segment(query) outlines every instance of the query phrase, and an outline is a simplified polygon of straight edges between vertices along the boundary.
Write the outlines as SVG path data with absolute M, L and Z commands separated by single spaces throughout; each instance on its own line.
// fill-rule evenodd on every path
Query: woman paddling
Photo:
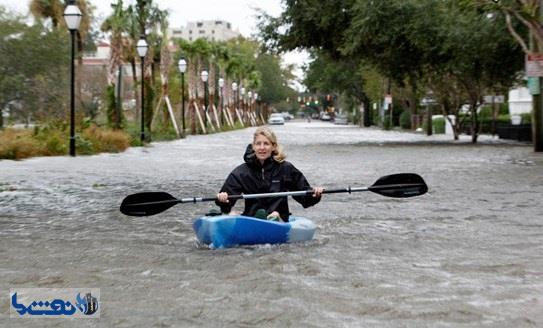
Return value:
M 216 204 L 221 207 L 222 213 L 238 214 L 231 211 L 237 200 L 228 200 L 228 195 L 264 193 L 306 190 L 313 190 L 313 196 L 294 196 L 293 198 L 305 208 L 315 205 L 319 202 L 323 191 L 322 187 L 311 188 L 305 176 L 293 165 L 285 160 L 285 155 L 282 150 L 273 131 L 267 127 L 260 127 L 255 130 L 252 144 L 248 144 L 244 157 L 245 163 L 240 165 L 230 173 L 217 196 Z M 246 199 L 243 215 L 277 220 L 288 221 L 290 215 L 287 197 Z

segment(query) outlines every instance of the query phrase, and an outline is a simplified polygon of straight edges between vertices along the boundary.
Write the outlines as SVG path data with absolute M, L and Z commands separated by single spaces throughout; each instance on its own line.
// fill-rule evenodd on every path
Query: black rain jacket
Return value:
M 311 190 L 312 188 L 302 173 L 293 165 L 290 162 L 284 161 L 280 163 L 274 160 L 273 157 L 268 158 L 262 165 L 255 155 L 251 144 L 249 144 L 244 155 L 244 159 L 245 163 L 238 166 L 230 173 L 220 191 L 221 192 L 226 192 L 231 195 L 294 191 L 307 190 Z M 245 199 L 245 207 L 243 215 L 254 216 L 258 209 L 265 209 L 269 215 L 273 210 L 278 212 L 283 220 L 288 221 L 290 215 L 287 197 Z M 312 206 L 318 203 L 321 198 L 309 195 L 307 196 L 294 196 L 292 197 L 305 208 Z M 216 200 L 216 204 L 221 207 L 222 213 L 229 213 L 237 201 L 231 199 L 229 203 L 221 203 Z

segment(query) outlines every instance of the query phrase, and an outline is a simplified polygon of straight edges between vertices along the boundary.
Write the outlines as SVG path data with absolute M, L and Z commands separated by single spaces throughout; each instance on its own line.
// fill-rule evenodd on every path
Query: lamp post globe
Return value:
M 140 58 L 145 57 L 147 53 L 149 47 L 145 39 L 145 36 L 142 35 L 138 41 L 136 47 L 136 49 Z
M 184 88 L 184 74 L 187 68 L 187 64 L 186 59 L 182 57 L 178 62 L 178 67 L 181 73 L 181 94 L 182 112 L 181 110 L 182 115 L 181 122 L 182 120 L 183 137 L 185 134 L 185 106 L 184 93 L 185 95 Z
M 80 9 L 75 5 L 75 1 L 71 0 L 68 4 L 63 14 L 64 19 L 67 26 L 70 32 L 71 36 L 71 80 L 70 87 L 71 85 L 70 94 L 70 128 L 69 151 L 70 156 L 76 156 L 75 143 L 75 68 L 74 64 L 75 56 L 75 36 L 80 24 L 82 15 Z
M 141 66 L 141 122 L 140 141 L 143 143 L 145 139 L 144 122 L 145 115 L 144 112 L 144 99 L 145 101 L 144 94 L 144 60 L 148 50 L 148 45 L 145 39 L 145 35 L 141 35 L 136 45 L 136 49 L 140 58 Z
M 179 59 L 178 64 L 179 71 L 184 74 L 186 72 L 187 64 L 186 59 L 182 57 L 182 58 Z
M 65 22 L 67 26 L 70 31 L 75 31 L 79 29 L 80 24 L 82 16 L 80 9 L 75 5 L 75 1 L 71 0 L 68 4 L 65 9 L 63 15 Z
M 201 73 L 201 79 L 204 83 L 208 81 L 208 75 L 209 75 L 207 71 L 205 70 L 204 69 Z

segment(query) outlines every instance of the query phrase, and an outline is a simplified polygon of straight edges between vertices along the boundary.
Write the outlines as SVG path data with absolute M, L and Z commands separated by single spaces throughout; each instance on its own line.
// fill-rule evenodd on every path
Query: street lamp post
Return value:
M 181 73 L 181 90 L 182 88 L 181 94 L 182 112 L 181 110 L 182 116 L 182 121 L 183 137 L 185 134 L 185 109 L 184 92 L 184 74 L 186 70 L 187 66 L 187 62 L 186 62 L 185 58 L 181 58 L 178 63 L 178 67 Z
M 245 87 L 241 87 L 240 91 L 241 99 L 241 108 L 242 106 L 241 113 L 242 113 L 241 116 L 243 117 L 243 121 L 246 122 L 245 104 Z
M 258 123 L 259 116 L 260 118 L 258 99 L 258 94 L 256 91 L 253 96 L 254 98 L 255 106 L 255 110 L 256 120 Z
M 71 0 L 66 8 L 63 15 L 67 26 L 70 32 L 71 36 L 71 71 L 70 114 L 70 128 L 69 151 L 70 156 L 76 156 L 75 143 L 75 71 L 74 63 L 75 57 L 75 34 L 79 27 L 81 20 L 82 15 L 79 9 L 75 4 L 75 0 Z
M 208 99 L 208 72 L 205 70 L 204 69 L 201 73 L 201 80 L 203 81 L 204 85 L 204 125 L 207 130 L 207 119 Z
M 251 121 L 252 104 L 252 92 L 250 91 L 249 90 L 247 94 L 248 104 L 248 112 L 247 110 L 248 116 L 248 120 Z
M 223 112 L 224 111 L 223 92 L 224 83 L 225 83 L 223 78 L 219 78 L 218 83 L 220 91 L 220 109 L 219 113 L 221 124 L 224 125 L 224 121 Z
M 236 110 L 238 105 L 238 101 L 237 92 L 238 86 L 236 82 L 233 82 L 232 85 L 233 94 L 234 98 L 234 107 Z
M 145 39 L 145 35 L 142 34 L 139 39 L 136 46 L 137 51 L 140 58 L 141 64 L 141 124 L 140 141 L 143 143 L 145 139 L 144 124 L 144 67 L 144 59 L 147 53 L 148 49 L 148 45 Z

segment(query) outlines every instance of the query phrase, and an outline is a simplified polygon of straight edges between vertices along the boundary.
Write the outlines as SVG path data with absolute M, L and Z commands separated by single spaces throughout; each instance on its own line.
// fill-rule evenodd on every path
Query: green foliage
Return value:
M 400 115 L 399 120 L 399 124 L 401 128 L 406 129 L 411 129 L 411 115 L 409 111 L 410 110 L 403 110 Z
M 115 85 L 108 85 L 105 92 L 105 105 L 106 109 L 107 123 L 109 127 L 116 127 L 116 106 Z
M 492 108 L 489 106 L 484 106 L 479 110 L 478 117 L 481 119 L 492 118 Z
M 433 119 L 432 123 L 433 133 L 438 134 L 444 134 L 445 132 L 445 127 L 446 121 L 445 123 L 445 118 L 439 117 L 441 118 L 437 118 Z
M 392 125 L 389 116 L 385 115 L 382 121 L 384 131 L 385 130 L 390 130 L 392 129 Z
M 51 156 L 66 155 L 68 150 L 69 136 L 68 127 L 64 124 L 55 121 L 51 121 L 33 129 L 6 129 L 0 132 L 0 159 L 19 159 L 37 156 Z M 129 145 L 129 136 L 125 133 L 121 131 L 117 131 L 101 129 L 93 124 L 76 135 L 76 154 L 93 154 L 101 152 L 120 152 L 125 150 Z
M 431 93 L 450 114 L 457 114 L 458 108 L 467 101 L 474 106 L 487 90 L 502 92 L 515 83 L 523 66 L 524 57 L 522 51 L 510 35 L 503 16 L 498 13 L 494 19 L 489 19 L 479 10 L 459 6 L 457 0 L 407 0 L 373 1 L 369 0 L 329 1 L 321 7 L 316 0 L 303 1 L 288 1 L 282 14 L 278 18 L 264 17 L 260 24 L 261 36 L 269 47 L 280 50 L 302 48 L 310 49 L 315 60 L 308 68 L 306 83 L 313 92 L 345 92 L 363 101 L 380 99 L 386 91 L 384 83 L 391 81 L 395 100 L 401 98 L 402 105 L 410 108 L 414 113 L 423 94 Z M 351 79 L 350 83 L 339 83 Z
M 65 136 L 60 134 L 59 132 L 55 132 L 57 133 L 52 133 L 48 134 L 46 139 L 45 142 L 45 146 L 49 155 L 57 155 L 66 154 L 67 152 L 67 145 L 65 141 Z
M 532 114 L 531 112 L 529 113 L 522 113 L 521 116 L 521 124 L 531 124 L 532 122 Z
M 51 31 L 38 23 L 31 26 L 24 24 L 21 18 L 6 12 L 0 6 L 0 108 L 5 108 L 8 104 L 12 109 L 13 119 L 20 121 L 37 120 L 46 118 L 63 117 L 68 100 L 69 72 L 69 45 L 68 34 L 63 31 Z
M 255 67 L 260 73 L 261 84 L 259 88 L 258 93 L 262 101 L 269 103 L 278 103 L 285 99 L 286 99 L 288 91 L 287 80 L 284 72 L 281 67 L 280 58 L 277 56 L 261 53 L 256 60 Z
M 152 134 L 153 140 L 162 140 L 160 141 L 174 140 L 178 138 L 174 128 L 170 125 L 166 126 L 167 127 L 161 126 L 160 128 L 156 128 L 154 129 Z

